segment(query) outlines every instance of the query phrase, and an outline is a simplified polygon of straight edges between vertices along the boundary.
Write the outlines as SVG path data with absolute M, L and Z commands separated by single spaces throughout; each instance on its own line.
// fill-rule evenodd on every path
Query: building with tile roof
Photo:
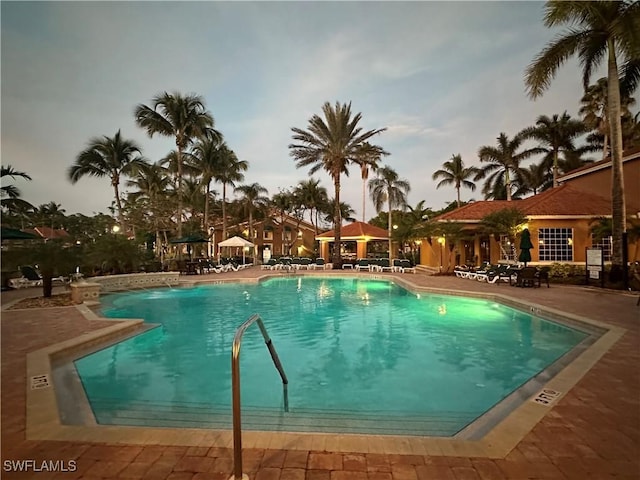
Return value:
M 450 242 L 445 238 L 429 239 L 421 245 L 421 264 L 451 271 L 456 264 L 479 264 L 483 262 L 515 261 L 518 254 L 517 241 L 503 237 L 496 238 L 482 233 L 479 227 L 482 220 L 488 214 L 508 208 L 518 209 L 526 217 L 527 223 L 521 227 L 529 229 L 534 247 L 531 252 L 533 264 L 568 263 L 584 263 L 586 259 L 586 247 L 602 247 L 605 261 L 610 260 L 612 248 L 611 236 L 598 241 L 591 235 L 591 227 L 598 218 L 611 218 L 611 159 L 607 159 L 582 167 L 559 178 L 560 186 L 521 200 L 479 201 L 471 203 L 437 217 L 434 221 L 442 223 L 455 223 L 462 226 L 462 233 Z M 623 160 L 623 169 L 627 215 L 640 218 L 640 149 L 625 153 Z M 632 261 L 640 250 L 640 245 L 629 245 L 629 257 Z
M 341 242 L 356 242 L 356 251 L 355 256 L 358 258 L 367 258 L 367 247 L 369 242 L 374 241 L 383 241 L 388 242 L 388 232 L 382 228 L 363 222 L 357 221 L 342 226 L 340 234 L 341 238 Z M 326 259 L 331 258 L 332 251 L 329 245 L 334 242 L 335 236 L 335 231 L 331 230 L 315 236 L 320 243 L 320 256 Z

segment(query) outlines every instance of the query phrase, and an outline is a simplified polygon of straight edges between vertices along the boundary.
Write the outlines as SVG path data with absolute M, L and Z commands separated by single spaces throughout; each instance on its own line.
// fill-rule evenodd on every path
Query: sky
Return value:
M 524 72 L 530 62 L 558 32 L 542 25 L 543 2 L 131 2 L 1 2 L 1 162 L 30 175 L 33 181 L 15 180 L 23 198 L 36 206 L 53 201 L 70 213 L 107 213 L 115 195 L 108 179 L 83 178 L 71 185 L 67 171 L 92 137 L 113 136 L 119 129 L 123 137 L 137 142 L 148 161 L 156 162 L 175 148 L 173 139 L 149 135 L 134 122 L 134 109 L 163 91 L 201 95 L 230 148 L 250 164 L 243 183 L 261 183 L 272 195 L 309 178 L 309 168 L 297 169 L 289 150 L 293 127 L 307 129 L 309 119 L 327 102 L 351 102 L 352 112 L 361 112 L 363 130 L 387 128 L 371 141 L 391 153 L 382 161 L 411 183 L 408 205 L 424 204 L 438 210 L 456 198 L 453 186 L 437 189 L 431 175 L 455 154 L 460 154 L 467 166 L 480 166 L 477 153 L 481 146 L 494 145 L 501 131 L 510 136 L 535 123 L 538 116 L 566 112 L 577 118 L 582 89 L 580 69 L 573 60 L 563 66 L 547 92 L 534 102 L 525 95 Z M 350 204 L 362 218 L 362 182 L 358 167 L 353 167 L 349 176 L 342 179 L 341 199 Z M 333 197 L 333 183 L 322 169 L 314 175 Z M 480 181 L 475 192 L 463 188 L 462 200 L 482 200 Z M 366 219 L 376 216 L 372 203 L 367 199 Z M 219 183 L 211 187 L 221 193 Z

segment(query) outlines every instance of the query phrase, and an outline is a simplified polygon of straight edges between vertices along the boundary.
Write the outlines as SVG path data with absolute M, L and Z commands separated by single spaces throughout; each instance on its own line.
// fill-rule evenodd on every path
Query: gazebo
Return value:
M 357 221 L 342 226 L 341 231 L 341 241 L 355 241 L 357 245 L 357 258 L 367 258 L 367 245 L 369 241 L 389 240 L 388 231 L 378 227 L 367 223 Z M 335 239 L 335 234 L 334 230 L 330 230 L 314 237 L 320 242 L 320 254 L 323 258 L 327 259 L 331 258 L 331 252 L 329 246 Z

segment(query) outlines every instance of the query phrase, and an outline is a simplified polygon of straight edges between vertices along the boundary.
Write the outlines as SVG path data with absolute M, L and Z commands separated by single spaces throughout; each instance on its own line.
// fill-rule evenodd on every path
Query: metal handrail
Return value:
M 234 337 L 232 349 L 232 401 L 233 423 L 234 465 L 234 474 L 230 480 L 239 480 L 243 478 L 242 469 L 242 450 L 241 427 L 240 375 L 240 364 L 239 360 L 242 337 L 248 327 L 257 322 L 274 364 L 280 375 L 283 383 L 284 399 L 284 409 L 288 412 L 288 389 L 287 391 L 288 380 L 282 366 L 279 358 L 262 320 L 258 314 L 254 314 L 248 319 L 238 328 Z

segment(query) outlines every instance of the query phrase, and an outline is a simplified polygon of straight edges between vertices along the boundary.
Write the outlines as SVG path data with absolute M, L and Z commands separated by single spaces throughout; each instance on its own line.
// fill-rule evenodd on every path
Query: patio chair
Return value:
M 540 279 L 538 275 L 535 267 L 526 267 L 521 269 L 517 274 L 516 286 L 521 287 L 540 287 Z
M 456 265 L 454 268 L 454 275 L 459 278 L 469 278 L 469 274 L 473 271 L 472 268 L 469 267 L 465 265 L 459 266 L 461 265 Z
M 401 259 L 393 259 L 392 267 L 392 271 L 395 272 L 403 273 L 404 271 L 403 265 Z
M 416 273 L 416 269 L 415 267 L 411 265 L 411 263 L 409 259 L 402 259 L 401 258 L 400 263 L 402 267 L 402 272 L 405 273 Z
M 325 269 L 326 266 L 325 259 L 321 257 L 317 257 L 314 263 L 310 263 L 310 264 L 307 269 Z
M 388 258 L 380 258 L 379 261 L 378 265 L 378 269 L 383 272 L 388 271 L 386 272 L 391 272 L 393 271 L 393 267 L 392 267 Z
M 354 268 L 356 271 L 365 270 L 369 271 L 370 269 L 370 264 L 369 260 L 365 259 L 358 259 L 355 264 Z
M 301 269 L 306 269 L 308 270 L 313 268 L 315 268 L 311 266 L 311 259 L 309 258 L 301 258 L 300 261 L 298 268 Z
M 353 269 L 354 267 L 353 261 L 349 260 L 345 260 L 342 264 L 342 269 Z
M 277 265 L 277 263 L 275 259 L 274 258 L 270 258 L 267 262 L 261 265 L 261 269 L 264 270 L 270 270 L 275 269 L 275 268 Z
M 549 279 L 550 267 L 542 267 L 537 271 L 538 280 L 538 284 L 540 287 L 543 280 L 546 284 L 548 288 L 550 288 Z

